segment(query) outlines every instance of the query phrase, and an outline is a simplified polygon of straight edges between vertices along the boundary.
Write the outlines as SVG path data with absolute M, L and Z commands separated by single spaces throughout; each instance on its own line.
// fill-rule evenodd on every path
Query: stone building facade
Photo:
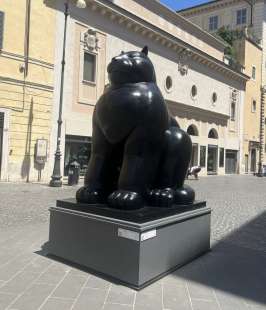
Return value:
M 45 5 L 42 0 L 23 0 L 19 1 L 1 0 L 0 5 L 0 179 L 6 181 L 28 181 L 47 180 L 50 175 L 50 168 L 47 161 L 49 152 L 51 121 L 53 98 L 54 42 L 55 14 L 53 9 Z
M 206 3 L 180 11 L 180 14 L 206 31 L 214 34 L 219 28 L 224 27 L 233 30 L 238 30 L 245 29 L 248 38 L 234 43 L 238 54 L 238 59 L 245 68 L 245 73 L 251 77 L 247 84 L 244 114 L 244 136 L 240 138 L 243 139 L 243 151 L 244 155 L 240 171 L 243 173 L 253 173 L 259 171 L 259 164 L 266 164 L 265 151 L 265 121 L 264 104 L 266 77 L 266 3 L 262 0 L 249 1 L 239 0 L 225 0 L 221 1 L 214 1 Z
M 111 58 L 123 51 L 140 49 L 145 45 L 149 46 L 149 56 L 154 63 L 157 76 L 157 82 L 165 98 L 170 111 L 183 129 L 190 133 L 193 143 L 192 165 L 202 165 L 202 174 L 214 174 L 237 173 L 240 169 L 240 164 L 243 160 L 243 142 L 239 137 L 243 135 L 243 120 L 245 89 L 246 83 L 249 77 L 242 72 L 237 72 L 224 63 L 224 51 L 225 45 L 220 41 L 182 17 L 166 8 L 157 1 L 129 0 L 116 0 L 110 1 L 99 0 L 95 1 L 87 1 L 87 8 L 82 10 L 71 4 L 67 35 L 66 68 L 64 95 L 62 144 L 63 148 L 62 171 L 67 174 L 68 166 L 73 158 L 77 158 L 81 165 L 81 172 L 85 170 L 90 151 L 90 144 L 92 133 L 92 113 L 97 100 L 103 92 L 105 85 L 109 83 L 106 68 Z M 55 62 L 54 106 L 52 136 L 56 136 L 56 122 L 58 110 L 60 73 L 60 63 L 62 51 L 63 25 L 64 21 L 63 12 L 63 0 L 51 1 L 46 5 L 56 11 Z M 230 118 L 232 100 L 235 104 L 234 111 L 234 119 Z M 51 157 L 54 151 L 56 141 L 54 137 L 51 144 Z

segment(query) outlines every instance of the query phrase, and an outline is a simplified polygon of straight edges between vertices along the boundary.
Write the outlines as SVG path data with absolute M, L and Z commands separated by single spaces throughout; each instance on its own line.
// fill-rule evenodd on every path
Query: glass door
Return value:
M 218 155 L 218 146 L 214 145 L 208 145 L 208 153 L 207 166 L 207 170 L 208 174 L 217 174 Z

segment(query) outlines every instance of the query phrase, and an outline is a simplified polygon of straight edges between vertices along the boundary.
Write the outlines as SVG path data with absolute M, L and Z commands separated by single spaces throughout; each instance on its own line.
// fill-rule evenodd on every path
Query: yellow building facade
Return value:
M 262 137 L 260 136 L 261 126 L 261 96 L 262 74 L 262 48 L 249 39 L 244 37 L 243 39 L 234 41 L 234 46 L 238 60 L 244 66 L 244 71 L 250 78 L 246 85 L 245 101 L 244 105 L 243 130 L 243 153 L 242 172 L 249 173 L 257 173 L 260 159 L 260 145 Z M 263 158 L 261 158 L 262 162 Z
M 55 21 L 55 12 L 44 4 L 43 0 L 21 0 L 17 1 L 1 0 L 0 5 L 0 166 L 1 180 L 14 181 L 40 181 L 48 178 L 51 170 L 48 166 L 47 160 L 49 152 L 53 91 L 53 78 L 55 41 L 54 37 Z

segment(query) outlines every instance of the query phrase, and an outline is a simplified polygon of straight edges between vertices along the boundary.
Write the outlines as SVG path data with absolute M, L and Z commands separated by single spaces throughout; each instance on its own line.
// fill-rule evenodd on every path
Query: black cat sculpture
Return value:
M 155 71 L 152 63 L 148 57 L 148 47 L 145 46 L 142 51 L 121 52 L 119 56 L 113 58 L 107 69 L 109 75 L 110 85 L 97 102 L 93 116 L 92 152 L 85 178 L 84 186 L 77 191 L 76 197 L 78 202 L 93 204 L 107 203 L 110 207 L 128 210 L 141 208 L 145 205 L 157 207 L 170 207 L 175 204 L 180 205 L 193 203 L 195 196 L 193 189 L 183 184 L 187 173 L 192 151 L 192 144 L 189 135 L 179 128 L 175 119 L 169 116 L 168 110 L 162 95 L 156 83 Z

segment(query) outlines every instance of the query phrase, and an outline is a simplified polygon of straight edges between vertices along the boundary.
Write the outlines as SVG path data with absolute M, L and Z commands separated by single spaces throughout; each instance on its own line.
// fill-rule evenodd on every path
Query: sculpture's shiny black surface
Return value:
M 77 201 L 91 204 L 108 202 L 111 207 L 123 209 L 135 209 L 147 204 L 160 207 L 169 207 L 174 204 L 189 204 L 193 202 L 195 195 L 193 189 L 183 184 L 188 169 L 192 148 L 192 144 L 189 135 L 178 127 L 176 121 L 169 116 L 165 102 L 159 89 L 156 84 L 156 79 L 153 65 L 147 56 L 149 50 L 145 46 L 141 52 L 132 52 L 122 53 L 118 56 L 113 58 L 108 67 L 110 85 L 98 101 L 94 110 L 93 121 L 92 153 L 85 178 L 85 185 L 77 191 Z

